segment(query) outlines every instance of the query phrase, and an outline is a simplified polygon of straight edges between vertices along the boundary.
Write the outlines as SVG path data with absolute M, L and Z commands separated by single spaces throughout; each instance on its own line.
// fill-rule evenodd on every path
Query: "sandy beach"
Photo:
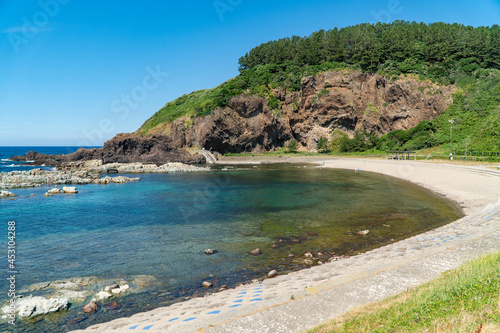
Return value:
M 269 279 L 268 278 L 232 289 L 146 312 L 100 324 L 76 332 L 127 332 L 146 331 L 169 332 L 300 332 L 342 314 L 355 307 L 390 296 L 435 278 L 445 271 L 459 266 L 469 260 L 500 248 L 500 172 L 492 168 L 464 166 L 440 163 L 316 157 L 293 157 L 282 161 L 289 163 L 317 163 L 319 167 L 348 169 L 357 172 L 374 172 L 410 181 L 425 187 L 456 202 L 464 211 L 465 217 L 440 228 L 355 256 Z M 241 159 L 222 163 L 244 163 L 249 161 Z M 252 160 L 255 164 L 261 161 Z M 262 159 L 267 163 L 270 159 Z

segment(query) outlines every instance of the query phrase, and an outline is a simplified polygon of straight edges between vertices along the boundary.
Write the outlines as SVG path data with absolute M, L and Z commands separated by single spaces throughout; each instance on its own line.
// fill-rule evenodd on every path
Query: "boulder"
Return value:
M 53 194 L 59 194 L 60 192 L 61 191 L 57 188 L 54 188 L 50 190 L 46 193 Z
M 103 290 L 108 291 L 113 291 L 111 290 L 116 289 L 120 287 L 119 285 L 115 283 L 115 284 L 110 285 L 105 287 L 105 289 Z
M 369 230 L 361 230 L 363 231 L 358 231 L 357 234 L 360 235 L 367 235 L 369 232 Z
M 205 280 L 202 284 L 203 287 L 207 289 L 211 288 L 213 285 L 211 282 L 206 281 Z
M 30 318 L 49 313 L 56 312 L 69 307 L 69 300 L 66 298 L 47 298 L 39 296 L 31 296 L 23 298 L 17 300 L 16 309 L 20 317 L 26 317 Z
M 0 190 L 0 197 L 15 197 L 16 195 L 11 192 L 2 190 L 1 192 Z
M 82 310 L 86 313 L 92 313 L 96 312 L 99 308 L 99 306 L 93 301 L 91 301 L 91 302 L 84 306 Z
M 252 255 L 254 256 L 257 256 L 262 254 L 261 250 L 259 249 L 261 248 L 257 248 L 253 250 L 248 253 Z
M 78 189 L 77 191 L 76 187 L 63 187 L 63 193 L 72 194 L 78 193 Z
M 278 276 L 278 274 L 276 270 L 272 270 L 268 273 L 267 277 L 268 275 L 268 278 L 273 278 L 277 276 Z
M 113 296 L 108 292 L 106 291 L 101 291 L 97 293 L 96 294 L 96 299 L 99 300 L 106 300 L 110 298 L 111 297 Z
M 204 251 L 206 255 L 211 255 L 216 253 L 218 251 L 215 249 L 207 249 Z

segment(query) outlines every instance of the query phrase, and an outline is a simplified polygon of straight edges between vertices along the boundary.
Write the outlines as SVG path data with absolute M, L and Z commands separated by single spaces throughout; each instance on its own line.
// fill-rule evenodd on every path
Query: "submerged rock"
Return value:
M 93 313 L 97 311 L 98 311 L 99 307 L 94 301 L 91 301 L 91 302 L 84 306 L 82 310 L 86 313 Z
M 257 248 L 253 250 L 248 253 L 252 255 L 254 256 L 257 256 L 262 254 L 261 250 L 259 249 L 261 248 Z
M 121 305 L 120 304 L 116 302 L 114 302 L 104 305 L 105 308 L 109 310 L 116 310 L 121 308 Z
M 211 255 L 217 253 L 217 250 L 215 249 L 207 249 L 204 251 L 206 255 Z

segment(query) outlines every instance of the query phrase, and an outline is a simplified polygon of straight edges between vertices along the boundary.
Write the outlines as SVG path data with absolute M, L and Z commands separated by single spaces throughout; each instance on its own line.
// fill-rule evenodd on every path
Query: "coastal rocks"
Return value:
M 2 191 L 4 190 L 0 191 L 0 197 L 16 197 L 16 195 L 11 192 L 7 191 Z
M 98 311 L 99 307 L 94 301 L 92 301 L 86 305 L 82 308 L 83 312 L 90 314 L 95 312 Z
M 261 248 L 257 248 L 253 250 L 248 253 L 252 255 L 254 256 L 257 256 L 262 254 L 261 250 L 259 249 Z
M 131 178 L 123 176 L 119 176 L 113 177 L 107 176 L 105 177 L 104 177 L 94 181 L 94 184 L 100 184 L 104 185 L 112 183 L 119 184 L 123 184 L 123 183 L 139 181 L 142 179 L 138 178 Z
M 117 288 L 111 289 L 111 292 L 114 294 L 119 294 L 123 293 L 129 289 L 130 289 L 130 288 L 128 284 L 124 284 L 126 285 L 123 285 Z
M 106 300 L 112 297 L 112 296 L 109 292 L 105 291 L 101 291 L 97 293 L 96 292 L 95 296 L 98 301 L 102 300 Z
M 206 255 L 211 255 L 217 253 L 217 250 L 213 249 L 207 249 L 204 251 Z
M 111 286 L 107 286 L 103 289 L 106 291 L 111 291 L 120 287 L 119 285 L 115 283 L 116 284 L 109 285 Z
M 98 173 L 104 174 L 115 173 L 159 173 L 182 172 L 190 172 L 209 171 L 211 168 L 179 163 L 168 163 L 160 165 L 154 164 L 149 164 L 137 162 L 138 163 L 112 163 L 103 165 L 99 167 L 88 169 L 88 171 Z
M 16 301 L 16 311 L 19 317 L 26 318 L 30 318 L 50 313 L 55 312 L 68 308 L 69 304 L 69 300 L 66 298 L 47 298 L 39 296 L 28 296 L 30 297 L 20 298 Z M 9 306 L 7 306 L 2 309 L 3 313 L 7 314 L 10 310 Z
M 51 184 L 56 185 L 77 185 L 96 184 L 123 183 L 133 181 L 139 181 L 141 178 L 131 178 L 122 176 L 114 177 L 104 177 L 102 180 L 99 174 L 87 171 L 80 170 L 78 171 L 43 171 L 39 170 L 34 172 L 32 171 L 20 171 L 4 172 L 0 173 L 0 189 L 21 188 L 32 187 Z M 60 189 L 52 189 L 47 192 L 47 196 L 60 193 Z M 65 192 L 69 194 L 74 192 Z
M 63 187 L 63 191 L 62 191 L 63 193 L 74 194 L 78 193 L 78 189 L 77 191 L 76 187 Z
M 268 273 L 267 277 L 269 278 L 273 278 L 277 276 L 278 276 L 278 274 L 276 270 L 272 270 Z
M 174 144 L 171 138 L 162 135 L 142 136 L 138 134 L 129 133 L 125 134 L 119 134 L 110 140 L 105 142 L 103 148 L 98 148 L 88 149 L 82 148 L 72 154 L 60 155 L 46 155 L 31 151 L 22 156 L 15 156 L 10 159 L 14 161 L 34 161 L 33 165 L 37 165 L 58 166 L 64 163 L 73 162 L 83 162 L 97 160 L 102 162 L 102 164 L 113 163 L 132 163 L 136 162 L 162 164 L 172 162 L 176 162 L 194 164 L 205 163 L 205 158 L 199 154 L 191 155 L 186 149 L 181 149 Z
M 358 235 L 362 235 L 364 236 L 368 234 L 369 232 L 369 230 L 362 230 L 357 232 Z
M 213 285 L 212 283 L 208 281 L 204 281 L 202 284 L 202 286 L 206 289 L 208 289 L 212 287 Z

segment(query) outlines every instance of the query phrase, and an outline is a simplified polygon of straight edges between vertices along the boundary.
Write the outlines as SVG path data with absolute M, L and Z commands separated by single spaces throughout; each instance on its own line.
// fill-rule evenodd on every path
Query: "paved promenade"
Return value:
M 393 295 L 438 277 L 443 272 L 459 266 L 467 261 L 500 248 L 500 172 L 481 168 L 466 168 L 453 166 L 389 161 L 335 160 L 320 162 L 323 167 L 331 167 L 383 173 L 419 183 L 460 203 L 468 216 L 443 227 L 358 255 L 263 281 L 249 284 L 200 298 L 193 299 L 166 307 L 90 327 L 76 332 L 201 332 L 205 333 L 220 332 L 259 332 L 300 332 L 338 316 L 355 307 Z

